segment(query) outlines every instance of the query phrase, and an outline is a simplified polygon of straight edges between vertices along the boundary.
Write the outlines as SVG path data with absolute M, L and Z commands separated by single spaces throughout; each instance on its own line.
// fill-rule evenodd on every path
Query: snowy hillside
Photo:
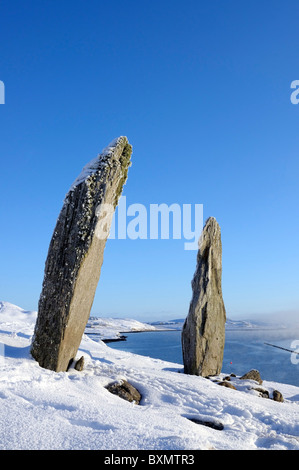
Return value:
M 180 365 L 112 349 L 101 341 L 96 342 L 84 334 L 77 357 L 85 356 L 85 368 L 80 373 L 71 367 L 68 372 L 58 373 L 41 368 L 30 355 L 30 344 L 36 317 L 35 312 L 27 312 L 3 301 L 0 305 L 0 341 L 3 346 L 0 364 L 0 449 L 54 449 L 155 450 L 188 450 L 215 449 L 222 450 L 289 449 L 299 450 L 299 387 L 264 381 L 262 385 L 250 380 L 242 380 L 233 376 L 230 381 L 237 389 L 226 388 L 211 380 L 183 374 Z M 126 379 L 142 393 L 141 405 L 130 403 L 109 392 L 105 387 L 111 382 Z M 276 402 L 272 398 L 275 388 L 283 394 L 284 403 Z M 270 398 L 262 398 L 256 388 L 260 387 L 269 390 Z M 226 371 L 218 378 L 223 379 Z M 192 420 L 207 424 L 198 424 Z
M 272 329 L 274 325 L 270 323 L 244 320 L 236 320 L 226 319 L 226 330 L 247 330 L 264 328 L 267 329 Z M 173 329 L 178 330 L 182 329 L 185 319 L 175 319 L 174 320 L 162 321 L 158 321 L 152 322 L 149 324 L 153 326 L 157 329 Z M 280 325 L 280 327 L 284 328 L 284 325 Z M 274 327 L 277 328 L 277 325 Z
M 90 317 L 86 327 L 85 332 L 90 335 L 95 335 L 97 339 L 106 340 L 110 339 L 115 340 L 119 339 L 123 333 L 133 332 L 148 331 L 153 331 L 156 329 L 153 325 L 143 323 L 136 320 L 131 319 L 115 318 L 106 318 Z

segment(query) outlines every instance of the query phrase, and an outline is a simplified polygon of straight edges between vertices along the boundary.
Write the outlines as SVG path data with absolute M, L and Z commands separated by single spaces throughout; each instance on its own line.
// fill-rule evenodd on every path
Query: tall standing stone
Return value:
M 193 293 L 188 315 L 185 321 L 182 332 L 182 347 L 184 368 L 184 372 L 188 374 L 206 376 L 220 374 L 222 366 L 225 337 L 225 331 L 226 313 L 222 295 L 222 248 L 220 228 L 215 218 L 210 217 L 207 221 L 202 232 L 199 242 L 199 248 L 197 256 L 197 264 L 195 273 L 192 282 L 192 289 Z
M 85 166 L 67 194 L 52 237 L 45 266 L 44 280 L 38 307 L 38 314 L 31 349 L 31 353 L 41 366 L 48 369 L 58 371 L 66 371 L 74 358 L 79 347 L 90 313 L 101 270 L 105 245 L 109 233 L 113 215 L 126 180 L 132 152 L 132 148 L 126 137 L 119 137 L 112 142 L 100 155 Z

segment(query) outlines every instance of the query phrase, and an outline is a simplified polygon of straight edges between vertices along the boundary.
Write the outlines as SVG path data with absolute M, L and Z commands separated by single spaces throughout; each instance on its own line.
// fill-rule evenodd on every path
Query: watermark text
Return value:
M 299 92 L 299 80 L 292 80 L 290 88 L 295 90 L 291 93 L 290 99 L 292 104 L 297 105 L 299 102 L 299 96 L 298 98 Z
M 111 204 L 100 204 L 97 209 L 98 223 L 96 229 L 96 236 L 101 239 L 106 239 L 109 235 L 109 239 L 116 239 L 145 240 L 149 239 L 154 240 L 181 240 L 185 240 L 184 245 L 185 250 L 198 250 L 198 242 L 203 226 L 203 204 L 179 204 L 175 203 L 168 205 L 164 203 L 160 204 L 150 204 L 148 208 L 145 205 L 138 203 L 127 205 L 126 196 L 121 196 L 116 211 Z
M 299 340 L 293 340 L 291 344 L 291 348 L 298 348 L 294 350 L 295 351 L 291 353 L 291 363 L 295 365 L 299 364 Z
M 5 87 L 4 82 L 0 80 L 0 104 L 5 104 Z

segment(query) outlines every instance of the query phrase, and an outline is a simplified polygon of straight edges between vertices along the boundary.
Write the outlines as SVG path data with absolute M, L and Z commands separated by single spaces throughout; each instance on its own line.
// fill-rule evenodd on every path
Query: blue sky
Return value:
M 78 0 L 1 0 L 0 5 L 0 79 L 5 85 L 5 104 L 0 106 L 1 201 L 0 298 L 28 309 L 37 309 L 48 246 L 65 195 L 84 165 L 98 154 L 115 137 L 126 135 L 133 146 L 132 165 L 124 192 L 128 204 L 203 204 L 204 218 L 215 216 L 221 226 L 223 249 L 223 292 L 228 318 L 238 318 L 277 313 L 298 312 L 299 302 L 298 196 L 299 106 L 291 103 L 291 81 L 299 79 L 298 1 L 177 0 L 126 1 Z M 182 240 L 116 240 L 107 241 L 101 277 L 91 313 L 96 315 L 132 317 L 145 320 L 187 316 L 191 295 L 191 284 L 196 262 L 196 251 L 186 251 Z

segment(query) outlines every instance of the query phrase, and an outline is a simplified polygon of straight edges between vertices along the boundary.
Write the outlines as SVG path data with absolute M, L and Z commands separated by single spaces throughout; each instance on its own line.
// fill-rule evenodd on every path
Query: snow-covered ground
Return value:
M 37 313 L 28 312 L 5 302 L 0 303 L 0 340 L 2 347 L 0 362 L 0 449 L 82 449 L 127 450 L 199 450 L 204 449 L 235 450 L 276 449 L 299 450 L 299 387 L 264 381 L 262 387 L 268 390 L 271 398 L 274 388 L 283 393 L 284 403 L 261 397 L 253 388 L 258 386 L 255 382 L 236 378 L 231 379 L 237 390 L 220 386 L 211 380 L 183 374 L 180 365 L 112 349 L 101 341 L 96 342 L 84 334 L 77 357 L 85 356 L 85 368 L 80 373 L 71 367 L 68 372 L 58 373 L 41 368 L 30 355 L 30 345 Z M 130 403 L 110 393 L 105 387 L 109 382 L 127 380 L 142 392 L 142 400 L 140 405 Z M 205 425 L 193 423 L 190 418 L 223 425 L 223 430 L 214 429 Z

